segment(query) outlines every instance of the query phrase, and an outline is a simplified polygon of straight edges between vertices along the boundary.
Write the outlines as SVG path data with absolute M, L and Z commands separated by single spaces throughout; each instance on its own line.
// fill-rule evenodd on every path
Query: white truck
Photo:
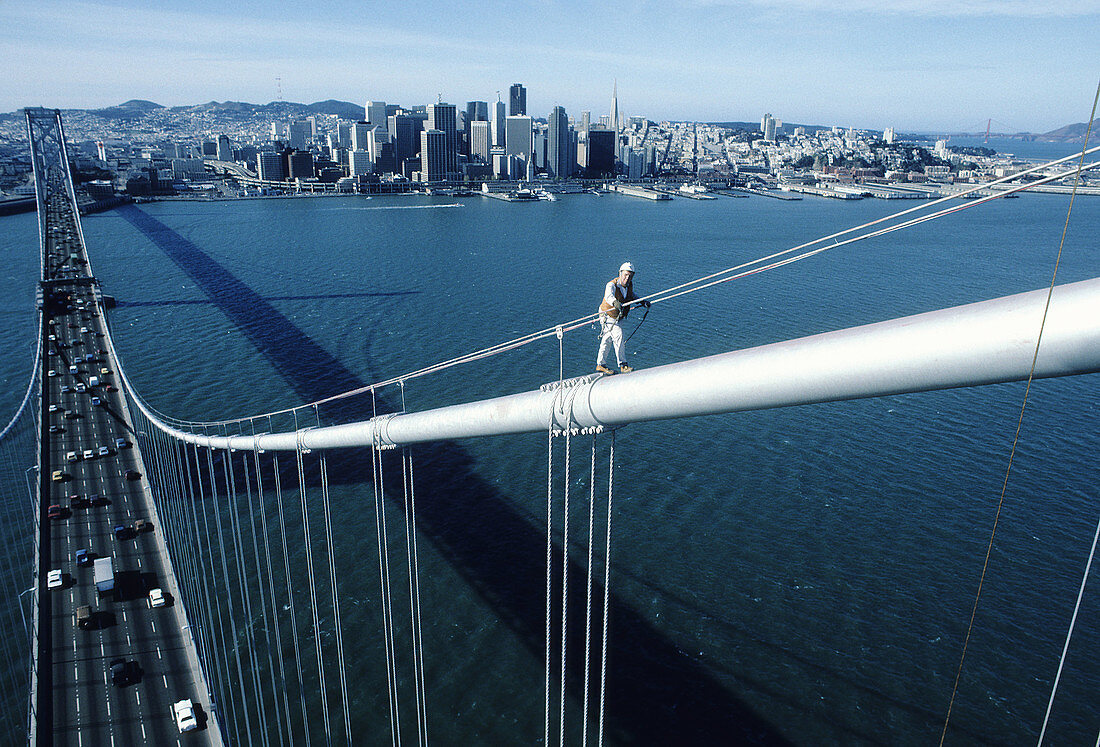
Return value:
M 109 557 L 95 559 L 93 565 L 94 581 L 97 592 L 100 598 L 109 597 L 113 597 L 115 593 L 115 580 L 113 566 L 113 559 Z

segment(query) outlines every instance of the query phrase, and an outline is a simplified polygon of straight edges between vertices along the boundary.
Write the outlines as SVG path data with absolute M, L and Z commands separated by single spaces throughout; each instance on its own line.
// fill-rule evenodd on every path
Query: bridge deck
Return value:
M 200 731 L 187 741 L 220 745 L 221 738 L 168 555 L 125 400 L 115 381 L 116 364 L 103 341 L 107 331 L 96 283 L 89 268 L 63 155 L 49 145 L 62 141 L 59 119 L 28 113 L 39 192 L 43 267 L 42 299 L 45 337 L 41 372 L 42 446 L 40 457 L 41 512 L 38 676 L 32 739 L 40 743 L 93 744 L 165 744 L 181 737 L 172 714 L 172 703 L 189 697 L 199 708 Z M 115 593 L 101 595 L 93 582 L 93 565 L 77 562 L 78 551 L 113 560 Z M 168 594 L 167 606 L 152 608 L 148 593 L 158 587 Z M 113 685 L 110 667 L 123 660 L 126 681 Z M 86 606 L 93 612 L 88 626 L 77 625 L 77 609 Z M 61 572 L 61 588 L 48 588 L 48 571 Z M 140 532 L 133 529 L 140 518 L 149 522 Z

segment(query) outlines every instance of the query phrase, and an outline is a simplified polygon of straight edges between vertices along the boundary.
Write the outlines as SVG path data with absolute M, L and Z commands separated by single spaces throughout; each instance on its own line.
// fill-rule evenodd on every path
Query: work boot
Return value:
M 620 365 L 620 371 L 624 373 L 632 372 L 635 369 L 629 365 L 625 363 Z
M 611 375 L 615 373 L 613 370 L 602 364 L 598 364 L 596 367 L 596 371 L 602 373 L 606 375 Z

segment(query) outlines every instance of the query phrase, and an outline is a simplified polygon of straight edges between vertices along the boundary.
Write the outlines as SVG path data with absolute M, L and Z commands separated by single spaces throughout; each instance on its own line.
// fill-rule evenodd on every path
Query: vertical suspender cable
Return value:
M 198 535 L 198 514 L 195 495 L 196 488 L 187 445 L 183 443 L 181 451 L 187 478 L 187 491 L 190 505 L 191 519 L 188 523 L 188 528 L 195 550 L 195 605 L 197 609 L 199 630 L 197 639 L 202 655 L 201 659 L 207 680 L 213 683 L 215 674 L 211 668 L 213 653 L 213 647 L 209 639 L 211 628 L 208 589 L 205 574 L 205 566 L 202 548 Z
M 329 562 L 330 583 L 333 601 L 333 608 L 342 704 L 347 742 L 350 746 L 353 742 L 351 727 L 349 700 L 347 688 L 346 671 L 339 601 L 339 595 L 331 517 L 330 496 L 326 452 L 321 449 L 320 456 L 320 470 L 325 523 L 326 543 Z M 314 407 L 318 427 L 320 426 L 319 409 Z
M 280 625 L 280 617 L 278 613 L 277 598 L 274 585 L 274 575 L 271 556 L 268 525 L 266 519 L 266 507 L 261 492 L 260 503 L 260 512 L 265 554 L 268 586 L 276 648 L 276 657 L 279 674 L 279 680 L 282 684 L 282 688 L 276 688 L 276 693 L 281 689 L 283 708 L 286 720 L 285 727 L 289 743 L 293 743 L 292 723 L 289 704 L 288 685 L 285 670 Z M 257 465 L 257 475 L 261 474 L 259 468 L 259 449 L 255 453 Z M 278 485 L 278 468 L 275 464 L 275 481 Z M 262 490 L 262 478 L 258 482 Z M 270 428 L 271 423 L 269 418 L 268 423 Z
M 248 613 L 248 637 L 250 644 L 250 659 L 253 679 L 257 697 L 262 740 L 265 745 L 270 743 L 266 702 L 260 678 L 260 669 L 257 659 L 258 640 L 254 630 L 255 615 L 251 603 L 251 593 L 248 587 L 248 578 L 247 567 L 245 563 L 246 549 L 244 534 L 241 528 L 241 519 L 237 511 L 238 503 L 234 495 L 234 515 L 236 519 L 236 532 L 239 566 L 242 572 L 241 584 L 244 592 L 246 606 Z M 260 587 L 261 601 L 261 617 L 264 608 L 262 601 L 262 585 L 260 578 L 258 550 L 255 543 L 255 528 L 252 504 L 251 478 L 248 460 L 242 452 L 241 463 L 244 473 L 245 495 L 248 505 L 251 530 L 254 542 L 257 583 Z
M 230 589 L 224 545 L 224 539 L 221 524 L 220 508 L 217 498 L 217 481 L 214 470 L 213 449 L 207 448 L 207 464 L 209 475 L 211 496 L 219 545 L 219 555 L 221 562 L 221 569 L 225 587 L 225 599 L 229 621 L 230 639 L 228 643 L 230 649 L 226 650 L 227 668 L 228 673 L 228 660 L 231 653 L 235 656 L 238 669 L 237 681 L 242 690 L 241 697 L 242 708 L 244 703 L 243 678 L 236 642 L 236 626 L 233 613 L 232 594 Z M 225 694 L 225 699 L 229 701 L 233 717 L 234 729 L 237 734 L 237 740 L 240 741 L 239 728 L 239 721 L 236 715 L 237 707 L 236 698 L 231 697 L 229 691 L 232 685 L 232 676 L 230 675 Z M 249 744 L 252 741 L 249 727 Z M 247 725 L 247 714 L 246 710 L 245 715 Z
M 602 747 L 604 734 L 608 628 L 611 551 L 612 505 L 614 481 L 615 451 L 615 431 L 612 430 L 609 461 L 608 493 L 604 566 L 604 582 L 601 659 L 598 735 L 598 746 Z
M 291 623 L 293 644 L 296 664 L 300 705 L 306 747 L 310 744 L 310 735 L 308 713 L 306 705 L 304 679 L 301 659 L 299 635 L 296 619 L 296 611 L 293 592 L 293 582 L 289 557 L 283 501 L 281 486 L 281 478 L 277 452 L 273 452 L 273 457 L 282 553 L 284 561 L 284 569 Z M 295 428 L 297 431 L 297 416 L 295 412 Z
M 274 708 L 280 745 L 285 744 L 284 737 L 283 715 L 279 705 L 279 682 L 277 678 L 272 646 L 271 633 L 268 616 L 268 607 L 263 580 L 265 574 L 259 550 L 255 517 L 251 496 L 249 496 L 249 510 L 253 549 L 256 558 L 257 576 L 257 585 L 260 597 L 260 605 L 264 628 L 265 639 Z M 257 501 L 260 507 L 261 525 L 265 543 L 265 551 L 267 548 L 267 526 L 263 514 L 264 509 L 263 478 L 260 462 L 260 452 L 255 448 L 252 452 L 253 460 L 253 471 L 256 483 Z M 271 582 L 270 554 L 266 553 L 267 565 L 266 573 L 269 585 Z M 249 423 L 252 435 L 256 436 L 254 420 L 250 418 Z M 275 630 L 278 634 L 277 617 L 274 617 Z M 279 652 L 281 663 L 281 646 Z M 285 682 L 283 688 L 285 693 Z
M 422 613 L 419 585 L 418 552 L 417 547 L 416 522 L 415 490 L 414 473 L 411 446 L 409 448 L 408 460 L 410 495 L 410 511 L 412 523 L 413 582 L 416 604 L 416 617 L 414 634 L 417 640 L 418 659 L 414 664 L 419 670 L 420 692 L 419 696 L 425 716 L 423 723 L 423 744 L 428 745 L 428 728 L 423 640 L 421 627 Z
M 304 545 L 310 594 L 312 620 L 319 679 L 319 692 L 322 708 L 323 722 L 327 744 L 331 744 L 331 730 L 321 642 L 321 635 L 317 605 L 317 597 L 308 514 L 307 496 L 304 466 L 303 449 L 301 439 L 302 431 L 296 427 L 297 438 L 296 456 L 302 512 Z M 297 426 L 297 414 L 295 416 Z
M 560 690 L 559 728 L 559 744 L 564 745 L 565 730 L 566 681 L 567 663 L 566 657 L 567 649 L 568 595 L 569 537 L 569 498 L 570 476 L 571 440 L 570 430 L 566 426 L 565 431 L 564 503 L 563 519 L 562 580 L 561 631 Z
M 209 579 L 203 584 L 206 595 L 206 605 L 212 622 L 209 636 L 214 657 L 214 665 L 222 684 L 218 690 L 219 702 L 229 701 L 232 709 L 232 699 L 229 694 L 230 686 L 229 666 L 227 661 L 228 651 L 225 640 L 224 628 L 216 585 L 215 557 L 211 541 L 211 532 L 207 512 L 204 484 L 198 445 L 194 444 L 195 471 L 202 513 L 203 529 L 201 537 L 205 537 L 209 562 Z M 214 640 L 215 631 L 220 641 L 220 648 Z M 209 592 L 213 587 L 213 599 Z M 216 617 L 216 627 L 212 624 Z M 236 722 L 233 725 L 236 730 Z
M 551 657 L 552 625 L 552 581 L 553 559 L 552 531 L 553 499 L 553 453 L 554 415 L 558 400 L 562 395 L 562 383 L 564 376 L 563 329 L 559 326 L 556 330 L 559 349 L 559 381 L 548 420 L 547 463 L 546 565 L 545 612 L 545 671 L 544 694 L 544 731 L 543 744 L 548 746 L 550 737 Z
M 596 434 L 592 434 L 590 473 L 589 480 L 590 484 L 588 530 L 588 548 L 586 590 L 585 635 L 584 648 L 585 652 L 582 730 L 582 746 L 587 744 L 588 732 L 588 725 L 590 672 L 592 597 L 593 571 L 593 547 L 596 469 Z
M 257 668 L 254 664 L 255 644 L 252 627 L 253 618 L 244 559 L 244 548 L 238 511 L 238 500 L 236 490 L 236 478 L 233 462 L 233 449 L 226 449 L 224 453 L 224 472 L 227 488 L 227 498 L 231 536 L 231 543 L 237 575 L 239 592 L 243 598 L 244 638 L 247 643 L 248 668 L 250 672 L 253 687 L 259 702 L 258 725 L 262 742 L 266 744 L 266 714 L 263 706 Z M 246 715 L 246 724 L 251 720 L 249 703 L 245 699 L 242 705 Z M 223 435 L 228 436 L 227 429 L 223 425 Z M 240 648 L 239 633 L 235 645 Z M 242 680 L 242 692 L 245 686 Z
M 374 490 L 376 513 L 376 532 L 378 537 L 380 580 L 382 600 L 384 639 L 386 650 L 391 722 L 391 738 L 394 744 L 400 744 L 400 719 L 396 667 L 396 660 L 392 620 L 388 560 L 388 542 L 385 516 L 384 493 L 384 480 L 380 437 L 376 428 L 373 435 Z M 372 406 L 375 417 L 377 417 L 377 406 L 375 394 L 372 388 Z
M 244 724 L 249 744 L 255 744 L 251 726 L 252 721 L 245 688 L 246 677 L 240 651 L 240 630 L 236 621 L 234 610 L 232 585 L 227 554 L 225 546 L 225 531 L 222 525 L 221 507 L 216 504 L 215 518 L 219 536 L 219 545 L 226 588 L 231 627 L 233 652 L 238 671 L 238 682 L 241 698 L 240 706 L 244 716 Z M 225 496 L 226 502 L 231 504 L 232 483 L 230 475 L 231 463 L 231 452 L 226 450 L 222 452 L 221 466 L 226 492 Z M 231 522 L 232 520 L 232 504 L 229 509 Z
M 427 708 L 426 704 L 420 614 L 420 602 L 418 576 L 418 558 L 415 542 L 415 493 L 412 478 L 412 456 L 411 447 L 405 446 L 402 450 L 402 463 L 405 506 L 406 544 L 408 562 L 412 647 L 417 716 L 418 722 L 418 739 L 422 745 L 427 744 Z M 401 394 L 402 412 L 407 411 L 404 382 L 399 382 Z

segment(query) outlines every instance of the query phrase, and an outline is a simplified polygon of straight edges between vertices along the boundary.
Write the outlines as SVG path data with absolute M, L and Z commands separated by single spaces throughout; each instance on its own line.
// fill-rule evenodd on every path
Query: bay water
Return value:
M 943 727 L 1024 394 L 1022 383 L 628 426 L 616 432 L 606 730 L 614 743 L 929 744 Z M 108 317 L 125 367 L 142 398 L 162 413 L 184 420 L 210 420 L 254 415 L 383 379 L 590 313 L 623 260 L 637 265 L 636 290 L 646 294 L 894 212 L 899 202 L 742 199 L 656 203 L 617 195 L 576 195 L 530 205 L 471 198 L 395 196 L 152 203 L 87 217 L 83 229 L 95 275 L 119 304 Z M 534 744 L 543 738 L 545 678 L 543 628 L 548 438 L 544 435 L 470 439 L 444 448 L 414 448 L 416 501 L 425 513 L 419 543 L 427 713 L 431 739 L 450 744 Z M 1051 280 L 1069 200 L 1059 195 L 1029 195 L 970 208 L 949 217 L 654 306 L 628 344 L 630 364 L 643 368 L 1045 287 Z M 949 744 L 1024 744 L 1038 736 L 1097 519 L 1098 398 L 1095 375 L 1034 383 L 949 724 Z M 353 733 L 361 744 L 390 739 L 370 462 L 343 459 L 331 490 Z M 407 383 L 384 393 L 382 407 L 416 410 L 521 391 L 593 370 L 597 341 L 594 328 L 553 339 Z M 15 411 L 33 356 L 37 229 L 34 215 L 0 218 L 1 288 L 7 301 L 0 330 L 0 412 Z M 1100 728 L 1100 601 L 1087 590 L 1047 734 L 1051 744 L 1091 744 Z M 582 602 L 587 549 L 590 440 L 572 439 L 570 529 L 572 599 Z M 1077 199 L 1058 272 L 1059 283 L 1097 276 L 1100 198 Z M 566 709 L 567 737 L 580 739 L 584 650 L 570 639 Z M 565 465 L 561 440 L 554 445 L 554 532 L 560 549 Z M 415 738 L 410 666 L 400 660 L 403 731 Z M 605 510 L 609 436 L 597 438 L 597 507 Z M 596 532 L 597 573 L 604 539 Z M 600 686 L 594 664 L 591 701 Z

